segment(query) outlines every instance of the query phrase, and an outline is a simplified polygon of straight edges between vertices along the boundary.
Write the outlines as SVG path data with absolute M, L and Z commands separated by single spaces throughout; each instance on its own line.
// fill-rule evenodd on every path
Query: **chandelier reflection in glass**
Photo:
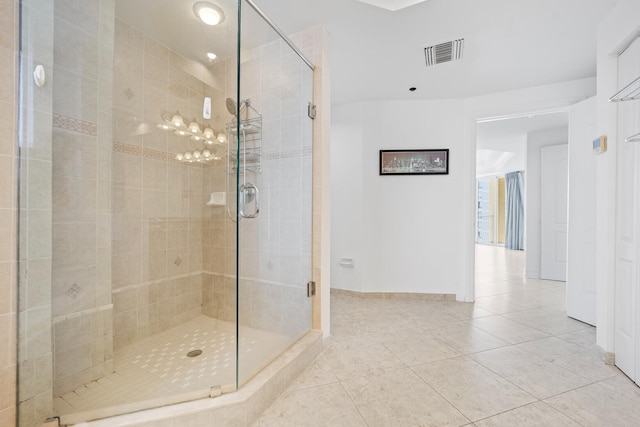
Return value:
M 208 126 L 202 126 L 195 121 L 191 121 L 187 126 L 183 117 L 178 113 L 171 115 L 169 114 L 163 115 L 163 122 L 158 124 L 157 127 L 162 130 L 173 131 L 175 135 L 184 137 L 196 142 L 202 143 L 203 147 L 192 151 L 181 152 L 176 154 L 175 159 L 182 162 L 205 162 L 213 160 L 218 160 L 221 158 L 216 155 L 214 149 L 208 149 L 214 144 L 226 144 L 227 138 L 223 131 L 217 134 Z

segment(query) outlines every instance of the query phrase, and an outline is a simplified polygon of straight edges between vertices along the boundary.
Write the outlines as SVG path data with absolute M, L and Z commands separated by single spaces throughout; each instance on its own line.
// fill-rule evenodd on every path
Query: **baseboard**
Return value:
M 538 270 L 525 270 L 525 277 L 530 278 L 539 279 L 540 277 L 540 271 Z
M 614 366 L 615 364 L 615 354 L 611 352 L 605 352 L 603 358 L 605 364 L 607 365 Z
M 362 292 L 332 288 L 330 293 L 341 295 L 348 295 L 361 298 L 392 299 L 408 299 L 430 301 L 456 301 L 456 294 L 419 293 L 391 292 Z

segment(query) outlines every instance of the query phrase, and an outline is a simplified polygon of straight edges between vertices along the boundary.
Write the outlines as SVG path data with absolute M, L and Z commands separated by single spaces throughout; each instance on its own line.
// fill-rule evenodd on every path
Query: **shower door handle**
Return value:
M 249 183 L 244 183 L 240 188 L 240 213 L 241 217 L 246 218 L 256 218 L 259 213 L 259 191 L 257 187 L 253 184 Z M 252 212 L 247 212 L 246 209 L 253 204 L 253 208 Z

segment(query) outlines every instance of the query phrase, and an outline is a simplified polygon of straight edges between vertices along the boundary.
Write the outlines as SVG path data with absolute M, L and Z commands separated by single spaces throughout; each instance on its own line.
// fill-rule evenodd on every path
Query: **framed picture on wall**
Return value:
M 445 175 L 449 173 L 449 149 L 419 149 L 417 150 L 404 149 L 400 150 L 380 150 L 379 163 L 379 175 Z

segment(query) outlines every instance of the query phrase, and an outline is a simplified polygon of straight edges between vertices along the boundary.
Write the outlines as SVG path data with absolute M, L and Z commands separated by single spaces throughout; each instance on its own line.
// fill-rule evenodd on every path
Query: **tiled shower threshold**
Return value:
M 196 379 L 199 369 L 171 366 L 165 354 L 159 358 L 166 364 L 156 363 L 145 368 L 155 371 L 144 373 L 135 381 L 118 383 L 118 377 L 106 381 L 107 390 L 123 396 L 118 403 L 99 402 L 100 396 L 112 396 L 103 390 L 96 394 L 92 404 L 89 389 L 82 399 L 87 400 L 83 410 L 81 405 L 77 411 L 61 415 L 60 425 L 104 427 L 130 426 L 167 420 L 180 420 L 184 417 L 199 417 L 204 423 L 208 419 L 231 421 L 240 425 L 250 425 L 287 386 L 323 349 L 322 334 L 317 331 L 310 331 L 263 369 L 237 391 L 233 391 L 233 382 L 212 387 L 187 387 L 188 391 L 180 392 L 181 382 L 164 391 L 149 383 L 145 384 L 145 378 L 160 377 L 165 371 L 173 375 L 175 368 L 182 371 L 176 377 L 182 380 L 188 376 Z M 141 347 L 131 346 L 120 362 L 121 376 L 134 375 L 127 365 L 149 363 L 136 353 Z M 241 341 L 261 345 L 269 341 L 256 330 L 244 330 L 244 337 L 241 328 Z M 218 361 L 209 361 L 208 370 L 230 356 L 225 350 Z M 183 348 L 174 349 L 183 352 L 193 344 L 182 342 Z M 155 348 L 156 352 L 163 351 L 162 346 L 146 347 L 149 352 Z M 264 355 L 261 351 L 250 352 L 245 357 Z M 126 394 L 137 393 L 138 399 L 128 400 Z M 211 320 L 198 318 L 196 323 L 206 324 Z M 228 329 L 230 324 L 219 323 L 217 328 Z M 145 395 L 147 387 L 154 387 L 155 391 Z M 207 353 L 206 339 L 197 343 L 205 343 L 203 355 Z M 218 334 L 218 340 L 225 338 Z M 215 341 L 210 334 L 209 341 Z M 169 346 L 164 342 L 165 349 Z M 134 388 L 129 390 L 124 387 Z

